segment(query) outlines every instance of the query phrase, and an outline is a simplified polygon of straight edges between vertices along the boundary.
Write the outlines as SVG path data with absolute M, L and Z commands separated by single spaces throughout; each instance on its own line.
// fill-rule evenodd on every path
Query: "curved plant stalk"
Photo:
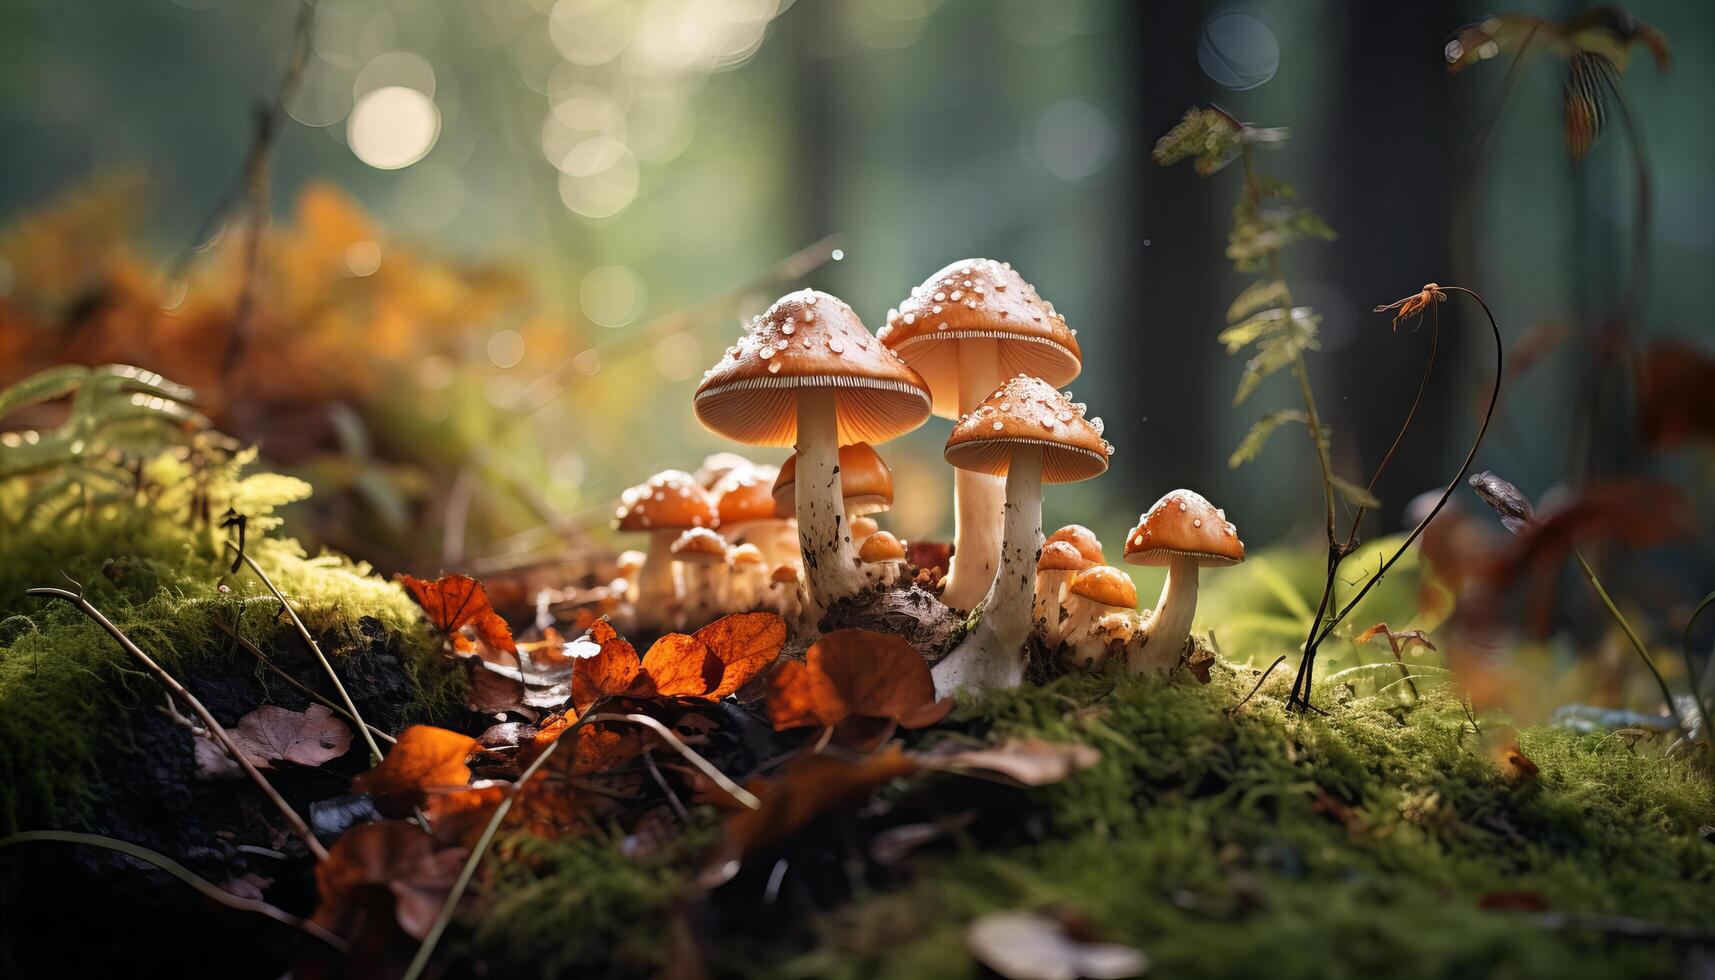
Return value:
M 22 832 L 0 839 L 0 847 L 36 842 L 57 842 L 98 847 L 122 853 L 157 867 L 188 885 L 210 900 L 229 908 L 261 915 L 317 939 L 342 954 L 349 953 L 350 948 L 347 942 L 317 923 L 294 915 L 266 902 L 235 895 L 201 877 L 165 855 L 129 842 L 98 835 L 74 832 L 48 830 Z
M 218 741 L 281 813 L 295 834 L 302 839 L 310 853 L 319 861 L 328 858 L 328 852 L 304 821 L 233 741 L 230 735 L 195 696 L 133 642 L 80 593 L 58 588 L 40 587 L 26 590 L 24 594 L 35 597 L 59 599 L 70 602 L 116 640 L 124 650 L 136 660 L 172 695 L 176 697 L 196 714 L 211 737 Z
M 644 725 L 663 737 L 666 742 L 742 804 L 754 810 L 760 806 L 759 800 L 732 781 L 655 719 L 642 714 L 610 714 L 596 711 L 603 703 L 599 699 L 556 739 L 522 772 L 489 819 L 448 894 L 438 914 L 405 972 L 403 980 L 417 980 L 421 977 L 475 872 L 520 791 L 557 749 L 586 724 L 594 722 L 624 722 Z
M 1487 318 L 1495 344 L 1495 374 L 1490 399 L 1472 444 L 1458 470 L 1427 515 L 1412 529 L 1398 547 L 1361 586 L 1356 594 L 1331 615 L 1333 584 L 1346 549 L 1355 542 L 1355 530 L 1347 545 L 1334 544 L 1340 552 L 1332 560 L 1321 606 L 1311 627 L 1298 673 L 1288 700 L 1288 710 L 1301 711 L 1311 707 L 1309 699 L 1314 675 L 1314 661 L 1317 650 L 1333 631 L 1408 550 L 1445 506 L 1464 478 L 1482 444 L 1494 415 L 1502 385 L 1504 369 L 1504 342 L 1491 309 L 1477 292 L 1461 286 L 1427 286 L 1424 292 L 1462 293 L 1476 301 Z M 1433 331 L 1438 334 L 1438 300 L 1431 297 L 1428 308 Z M 1402 431 L 1412 423 L 1418 405 L 1414 401 L 1411 415 L 1407 416 Z M 1380 466 L 1385 467 L 1393 454 L 1391 450 Z
M 1577 547 L 1572 550 L 1579 567 L 1599 599 L 1621 630 L 1659 686 L 1666 705 L 1676 727 L 1689 736 L 1690 730 L 1685 724 L 1672 695 L 1671 690 L 1656 664 L 1646 645 L 1614 602 L 1597 577 L 1592 567 Z
M 1712 762 L 1715 762 L 1715 727 L 1712 727 L 1706 701 L 1694 667 L 1691 645 L 1691 632 L 1701 614 L 1715 602 L 1715 590 L 1704 596 L 1693 610 L 1682 632 L 1681 649 L 1694 702 L 1699 715 L 1704 740 Z
M 303 639 L 319 661 L 345 706 L 350 717 L 354 719 L 370 753 L 370 761 L 372 766 L 381 764 L 382 754 L 354 702 L 327 658 L 295 610 L 259 565 L 241 548 L 228 542 L 227 546 L 235 550 L 239 560 L 248 566 L 278 600 L 289 616 Z

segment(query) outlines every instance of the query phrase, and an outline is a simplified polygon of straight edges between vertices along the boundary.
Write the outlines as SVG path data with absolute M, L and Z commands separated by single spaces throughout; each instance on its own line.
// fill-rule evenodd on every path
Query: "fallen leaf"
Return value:
M 700 629 L 694 634 L 724 665 L 719 682 L 708 695 L 712 699 L 723 698 L 733 693 L 773 663 L 784 645 L 787 635 L 785 623 L 777 614 L 766 612 L 752 612 L 727 615 Z
M 1405 653 L 1414 643 L 1436 652 L 1436 646 L 1429 639 L 1424 630 L 1418 629 L 1395 631 L 1390 628 L 1387 623 L 1383 622 L 1370 627 L 1356 636 L 1353 641 L 1355 645 L 1362 645 L 1379 636 L 1385 636 L 1395 653 Z
M 421 941 L 437 916 L 466 857 L 464 848 L 439 848 L 433 837 L 411 824 L 398 820 L 352 827 L 333 844 L 326 859 L 316 865 L 315 876 L 321 901 L 312 920 L 358 945 L 387 944 L 387 936 L 363 935 L 367 929 L 388 921 L 410 938 Z
M 343 755 L 350 749 L 353 737 L 349 728 L 325 706 L 317 703 L 300 713 L 275 705 L 264 705 L 244 716 L 228 733 L 239 749 L 257 769 L 268 769 L 278 762 L 288 762 L 304 766 L 317 766 Z M 199 736 L 196 747 L 197 774 L 203 778 L 236 778 L 243 771 L 218 742 Z
M 1090 768 L 1100 761 L 1101 753 L 1092 746 L 1076 743 L 1058 743 L 1032 738 L 1016 738 L 995 746 L 970 747 L 948 742 L 912 756 L 923 768 L 975 776 L 1023 787 L 1041 786 L 1058 782 L 1077 772 Z
M 1002 912 L 985 915 L 972 922 L 966 930 L 966 945 L 975 959 L 1007 980 L 1076 980 L 1081 977 L 1093 980 L 1114 980 L 1142 975 L 1148 966 L 1148 959 L 1139 950 L 1120 944 L 1087 941 L 1071 936 L 1063 922 L 1031 912 Z
M 805 661 L 783 663 L 770 680 L 769 714 L 776 730 L 813 725 L 834 725 L 852 715 L 889 718 L 908 728 L 924 727 L 942 719 L 953 707 L 952 699 L 936 700 L 930 672 L 922 657 L 903 637 L 858 629 L 845 629 L 827 632 L 809 650 Z
M 642 694 L 641 661 L 632 645 L 616 633 L 611 625 L 604 620 L 593 625 L 588 638 L 600 647 L 595 655 L 574 662 L 572 678 L 572 702 L 580 711 L 601 697 Z
M 1478 899 L 1478 907 L 1485 910 L 1506 911 L 1541 912 L 1548 911 L 1551 907 L 1547 898 L 1541 892 L 1525 890 L 1497 890 L 1482 894 Z
M 433 625 L 448 638 L 457 637 L 464 627 L 470 627 L 479 639 L 490 648 L 510 654 L 517 654 L 509 625 L 494 610 L 484 589 L 476 580 L 461 574 L 446 575 L 432 582 L 401 573 L 399 580 L 423 609 Z
M 509 784 L 495 780 L 484 780 L 473 784 L 467 789 L 449 793 L 430 794 L 423 808 L 435 839 L 442 844 L 454 844 L 466 847 L 473 846 L 483 831 L 494 810 L 504 798 Z
M 677 633 L 671 633 L 658 638 L 642 659 L 641 670 L 654 694 L 665 697 L 702 697 L 719 685 L 723 669 L 722 663 L 702 641 L 693 636 Z
M 760 797 L 759 809 L 739 811 L 727 820 L 724 843 L 702 881 L 712 888 L 735 875 L 744 861 L 765 848 L 782 842 L 828 812 L 865 801 L 875 789 L 892 780 L 918 771 L 918 764 L 896 744 L 855 762 L 822 754 L 808 754 L 793 760 L 776 779 L 748 787 Z
M 477 741 L 469 736 L 430 726 L 417 725 L 405 729 L 379 765 L 354 779 L 353 790 L 373 795 L 378 809 L 385 815 L 399 817 L 409 815 L 413 808 L 422 804 L 432 790 L 460 790 L 469 784 L 471 773 L 466 760 L 478 747 Z
M 1198 645 L 1187 656 L 1184 662 L 1187 672 L 1202 684 L 1209 684 L 1211 680 L 1211 671 L 1217 657 L 1213 652 Z

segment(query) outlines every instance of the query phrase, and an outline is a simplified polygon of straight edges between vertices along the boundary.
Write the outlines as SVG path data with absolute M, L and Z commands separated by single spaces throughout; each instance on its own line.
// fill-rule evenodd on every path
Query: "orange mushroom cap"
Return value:
M 682 533 L 673 543 L 670 549 L 674 560 L 691 563 L 706 564 L 724 563 L 726 559 L 727 544 L 724 538 L 716 532 L 706 528 L 693 528 Z
M 888 510 L 893 503 L 893 478 L 891 469 L 873 447 L 865 442 L 839 447 L 838 460 L 844 507 L 848 513 L 862 514 Z M 798 457 L 796 453 L 782 464 L 772 487 L 774 516 L 789 517 L 796 513 L 795 484 Z
M 770 520 L 776 517 L 774 499 L 771 492 L 772 484 L 777 475 L 775 468 L 770 466 L 751 465 L 731 471 L 718 481 L 710 492 L 717 502 L 720 524 L 724 526 L 758 520 Z
M 1078 551 L 1074 545 L 1065 541 L 1052 541 L 1045 544 L 1037 566 L 1039 572 L 1074 571 L 1081 571 L 1092 566 L 1093 562 Z
M 1047 543 L 1066 542 L 1073 546 L 1090 564 L 1105 564 L 1105 556 L 1101 542 L 1089 528 L 1080 524 L 1069 524 L 1060 528 L 1047 538 Z
M 1106 565 L 1095 565 L 1078 573 L 1072 580 L 1068 592 L 1106 606 L 1135 608 L 1137 601 L 1135 585 L 1127 574 L 1114 567 Z
M 1148 566 L 1165 566 L 1176 556 L 1197 558 L 1199 565 L 1205 567 L 1237 564 L 1245 559 L 1244 544 L 1237 536 L 1235 525 L 1226 520 L 1224 512 L 1193 491 L 1182 489 L 1165 494 L 1140 519 L 1140 523 L 1127 536 L 1123 559 L 1130 564 Z
M 866 563 L 903 561 L 905 556 L 904 546 L 892 533 L 885 531 L 877 531 L 866 538 L 859 552 L 860 559 Z
M 726 559 L 729 564 L 736 566 L 766 566 L 766 559 L 761 550 L 754 544 L 746 543 L 730 547 L 727 551 Z
M 644 483 L 623 491 L 614 526 L 620 531 L 657 531 L 714 527 L 718 522 L 718 514 L 711 498 L 690 474 L 677 470 L 667 470 L 657 474 Z
M 920 426 L 929 416 L 930 393 L 921 376 L 871 334 L 847 304 L 832 295 L 804 289 L 782 297 L 754 321 L 745 334 L 702 379 L 693 402 L 698 420 L 712 431 L 750 445 L 791 446 L 796 440 L 796 401 L 800 392 L 815 390 L 833 392 L 836 402 L 838 440 L 842 444 L 885 441 Z
M 954 262 L 929 277 L 890 313 L 878 337 L 920 373 L 934 393 L 934 413 L 945 418 L 958 417 L 958 345 L 967 339 L 990 339 L 998 341 L 999 366 L 1005 374 L 1023 373 L 1041 377 L 1054 386 L 1069 383 L 1081 370 L 1081 350 L 1064 317 L 1007 263 L 975 258 Z
M 1077 482 L 1105 472 L 1113 447 L 1101 437 L 1102 425 L 1099 419 L 1085 419 L 1082 405 L 1076 405 L 1042 379 L 1020 374 L 1004 383 L 975 410 L 955 424 L 944 449 L 945 459 L 955 467 L 996 475 L 1007 473 L 1013 448 L 1023 445 L 1041 446 L 1043 483 Z

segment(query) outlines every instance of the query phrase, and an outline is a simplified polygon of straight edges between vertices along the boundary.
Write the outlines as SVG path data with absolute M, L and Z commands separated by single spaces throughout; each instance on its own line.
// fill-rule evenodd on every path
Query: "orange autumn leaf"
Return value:
M 379 811 L 388 816 L 404 816 L 423 803 L 430 792 L 438 789 L 461 788 L 469 783 L 471 773 L 466 761 L 479 745 L 474 738 L 436 727 L 419 725 L 407 728 L 379 765 L 353 780 L 353 790 L 374 796 Z
M 787 662 L 770 679 L 769 714 L 777 731 L 795 727 L 835 725 L 852 715 L 891 719 L 910 729 L 938 722 L 954 706 L 951 699 L 937 701 L 930 672 L 921 655 L 900 636 L 857 629 L 830 631 L 809 649 L 806 662 Z
M 721 681 L 722 663 L 698 638 L 684 634 L 672 633 L 663 636 L 653 644 L 643 658 L 642 669 L 657 695 L 669 697 L 679 696 L 694 697 L 706 696 Z
M 642 689 L 641 662 L 631 644 L 617 634 L 610 624 L 603 620 L 593 624 L 588 638 L 600 646 L 595 656 L 577 661 L 573 666 L 572 683 L 572 702 L 580 711 L 601 697 L 648 693 Z
M 726 823 L 726 839 L 719 858 L 712 867 L 713 885 L 735 873 L 736 863 L 795 834 L 823 814 L 862 802 L 877 788 L 893 779 L 917 772 L 917 765 L 896 743 L 878 753 L 853 762 L 823 754 L 805 755 L 789 764 L 779 778 L 766 785 L 753 787 L 761 797 L 760 809 L 739 811 Z
M 484 643 L 494 649 L 509 653 L 517 653 L 509 626 L 494 610 L 484 589 L 476 580 L 461 574 L 445 575 L 432 582 L 401 573 L 399 580 L 423 609 L 431 622 L 438 630 L 449 637 L 455 637 L 468 625 Z
M 718 684 L 708 695 L 711 699 L 723 698 L 733 693 L 774 662 L 785 642 L 787 634 L 785 623 L 777 614 L 766 612 L 752 612 L 727 615 L 700 629 L 694 634 L 724 665 Z
M 781 665 L 770 678 L 767 703 L 769 715 L 776 732 L 799 727 L 822 727 L 836 725 L 851 713 L 826 673 L 809 663 L 792 660 Z
M 485 780 L 466 789 L 451 793 L 431 794 L 423 807 L 435 839 L 442 844 L 455 844 L 467 847 L 472 846 L 480 835 L 494 810 L 504 798 L 508 785 L 497 780 Z
M 321 901 L 312 920 L 347 939 L 386 945 L 388 937 L 368 930 L 388 931 L 391 926 L 420 941 L 436 918 L 467 854 L 462 848 L 440 848 L 434 838 L 413 825 L 399 820 L 353 826 L 332 845 L 327 859 L 316 865 L 315 877 Z

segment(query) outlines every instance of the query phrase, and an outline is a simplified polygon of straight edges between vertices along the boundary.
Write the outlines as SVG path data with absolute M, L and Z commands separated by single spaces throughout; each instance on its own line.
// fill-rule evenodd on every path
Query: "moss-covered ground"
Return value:
M 1289 719 L 1269 688 L 1233 715 L 1256 675 L 1219 664 L 1209 685 L 1103 676 L 1070 677 L 960 709 L 953 731 L 973 735 L 1028 735 L 1090 743 L 1104 752 L 1099 765 L 1051 787 L 997 794 L 957 777 L 938 775 L 900 781 L 862 812 L 813 824 L 769 898 L 759 876 L 701 895 L 690 884 L 697 848 L 635 862 L 607 840 L 517 844 L 515 860 L 497 864 L 469 918 L 469 951 L 517 976 L 556 976 L 578 964 L 591 973 L 646 973 L 686 954 L 688 944 L 665 941 L 677 929 L 695 934 L 715 976 L 936 978 L 983 975 L 963 945 L 966 923 L 988 911 L 1049 907 L 1076 908 L 1102 936 L 1146 951 L 1155 976 L 1389 977 L 1606 977 L 1671 975 L 1688 951 L 1687 943 L 1617 933 L 1709 928 L 1715 900 L 1715 798 L 1708 773 L 1654 750 L 1605 735 L 1527 728 L 1518 743 L 1540 771 L 1531 778 L 1495 758 L 1499 721 L 1475 731 L 1456 698 L 1434 693 L 1411 708 L 1387 698 L 1340 699 L 1328 686 L 1319 693 L 1328 715 Z M 862 857 L 881 825 L 982 807 L 978 820 L 893 867 L 881 868 Z M 819 847 L 843 865 L 832 888 L 804 858 Z

